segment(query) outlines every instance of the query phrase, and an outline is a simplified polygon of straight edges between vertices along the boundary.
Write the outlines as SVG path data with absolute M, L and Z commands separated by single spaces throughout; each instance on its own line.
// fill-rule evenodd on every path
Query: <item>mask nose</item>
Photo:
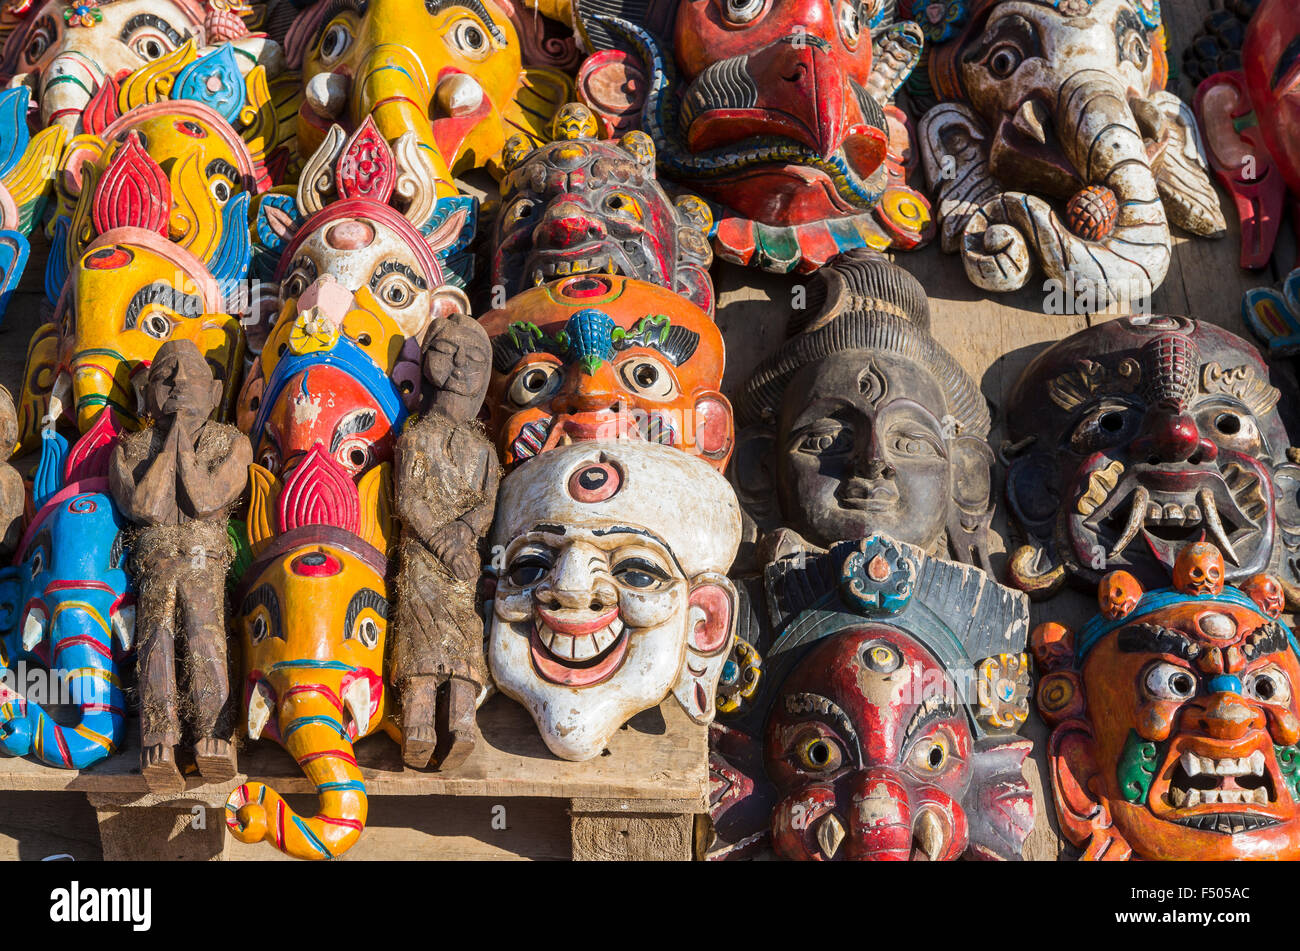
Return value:
M 1143 432 L 1134 445 L 1135 454 L 1153 461 L 1170 463 L 1210 461 L 1217 457 L 1217 448 L 1213 442 L 1202 438 L 1195 420 L 1185 412 L 1180 404 L 1162 402 L 1151 409 L 1145 419 Z
M 876 861 L 886 860 L 905 861 L 910 857 L 912 849 L 912 808 L 908 788 L 899 774 L 891 769 L 879 767 L 864 770 L 855 775 L 852 782 L 848 858 L 857 860 Z
M 564 550 L 552 571 L 552 579 L 537 586 L 535 597 L 543 606 L 553 609 L 587 610 L 602 614 L 617 605 L 617 592 L 611 580 L 597 571 L 604 563 L 603 555 L 579 542 Z
M 875 425 L 871 424 L 865 439 L 861 439 L 855 455 L 855 470 L 860 477 L 872 481 L 895 478 L 896 470 L 888 461 L 879 440 Z
M 569 374 L 570 378 L 553 404 L 557 413 L 595 412 L 616 409 L 620 402 L 620 389 L 614 369 L 608 362 L 602 361 L 589 373 L 584 366 Z
M 534 244 L 539 247 L 560 249 L 572 247 L 605 238 L 605 229 L 600 220 L 592 216 L 574 200 L 566 200 L 562 198 L 551 206 L 543 219 L 534 231 Z
M 1239 739 L 1252 729 L 1263 729 L 1265 722 L 1263 713 L 1257 708 L 1246 702 L 1240 695 L 1242 687 L 1238 677 L 1222 675 L 1213 678 L 1208 685 L 1211 695 L 1200 721 L 1200 728 L 1214 738 L 1228 740 Z

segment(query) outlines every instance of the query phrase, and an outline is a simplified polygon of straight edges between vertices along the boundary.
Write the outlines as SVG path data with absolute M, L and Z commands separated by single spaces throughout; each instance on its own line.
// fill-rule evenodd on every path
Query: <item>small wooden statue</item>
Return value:
M 109 487 L 124 515 L 137 525 L 130 548 L 134 578 L 139 578 L 137 611 L 138 661 L 142 737 L 141 770 L 151 791 L 183 791 L 184 783 L 173 750 L 182 738 L 181 712 L 193 737 L 196 766 L 206 782 L 226 781 L 235 775 L 225 621 L 225 579 L 233 554 L 227 533 L 229 511 L 245 489 L 252 452 L 248 438 L 234 427 L 209 419 L 222 400 L 222 387 L 194 342 L 179 339 L 162 345 L 150 368 L 144 397 L 153 425 L 123 437 L 112 456 Z M 183 664 L 184 696 L 177 690 L 177 639 Z
M 432 756 L 440 768 L 453 768 L 472 752 L 475 742 L 475 709 L 488 679 L 483 648 L 483 623 L 475 608 L 476 588 L 481 569 L 481 543 L 492 522 L 500 473 L 496 453 L 476 417 L 487 390 L 491 368 L 491 349 L 486 331 L 467 315 L 455 314 L 434 322 L 424 343 L 423 374 L 435 390 L 426 413 L 406 427 L 396 448 L 396 508 L 402 524 L 397 625 L 391 677 L 401 697 L 404 762 L 413 767 L 426 767 Z

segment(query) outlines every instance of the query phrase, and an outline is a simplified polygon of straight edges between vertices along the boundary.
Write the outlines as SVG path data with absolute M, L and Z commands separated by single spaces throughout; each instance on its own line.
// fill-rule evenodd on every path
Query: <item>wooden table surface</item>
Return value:
M 1045 345 L 1112 315 L 1076 316 L 1045 315 L 1041 280 L 1014 294 L 988 297 L 968 282 L 959 260 L 933 246 L 894 258 L 922 281 L 930 297 L 934 334 L 979 383 L 994 412 L 990 443 L 997 449 L 1005 435 L 1001 412 L 1007 393 L 1025 365 Z M 401 795 L 414 780 L 397 767 L 396 749 L 383 737 L 362 745 L 368 780 L 393 797 L 372 799 L 371 824 L 351 858 L 417 856 L 424 836 L 461 836 L 466 857 L 552 856 L 554 839 L 546 830 L 566 824 L 561 803 L 540 802 L 512 820 L 516 840 L 487 833 L 490 804 L 508 785 L 496 770 L 516 761 L 519 751 L 488 749 L 476 767 L 472 757 L 455 789 L 468 798 L 436 813 L 421 805 L 428 800 Z M 1191 315 L 1248 336 L 1240 317 L 1240 297 L 1247 288 L 1279 282 L 1295 263 L 1295 242 L 1285 225 L 1273 263 L 1261 272 L 1243 272 L 1238 266 L 1238 227 L 1230 200 L 1219 191 L 1230 233 L 1216 242 L 1175 233 L 1171 270 L 1152 301 L 1153 312 Z M 718 264 L 713 272 L 718 290 L 718 320 L 728 347 L 724 390 L 733 399 L 750 371 L 783 340 L 793 289 L 802 279 Z M 0 792 L 0 857 L 38 858 L 62 850 L 83 858 L 99 857 L 93 814 L 80 793 Z M 0 383 L 18 389 L 26 342 L 41 319 L 40 273 L 34 268 L 26 277 L 0 333 Z M 1076 853 L 1057 837 L 1051 803 L 1042 790 L 1044 725 L 1033 713 L 1025 732 L 1036 742 L 1036 757 L 1025 766 L 1037 799 L 1037 821 L 1025 851 L 1027 858 L 1046 860 Z M 1179 71 L 1183 50 L 1216 0 L 1176 0 L 1162 4 L 1171 64 Z M 1032 623 L 1051 619 L 1074 626 L 1095 613 L 1095 599 L 1068 589 L 1049 602 L 1032 605 Z M 281 750 L 261 750 L 246 760 L 254 776 L 274 776 L 286 791 L 303 792 L 307 785 Z M 618 739 L 663 759 L 666 776 L 682 776 L 671 764 L 676 756 L 701 756 L 700 748 L 675 749 L 661 737 L 636 732 Z M 73 788 L 67 780 L 30 778 L 37 772 L 57 773 L 34 765 L 0 762 L 0 788 L 26 777 L 27 789 Z M 626 779 L 600 765 L 582 781 L 605 791 L 564 795 L 618 796 Z M 1001 575 L 1005 568 L 1005 545 L 995 541 L 994 566 Z M 665 797 L 696 794 L 665 778 Z M 1008 526 L 1000 499 L 994 528 L 1005 540 Z M 1184 78 L 1170 84 L 1188 102 L 1193 90 Z M 234 857 L 242 857 L 247 849 L 262 848 L 256 857 L 271 857 L 269 848 L 238 846 Z M 35 247 L 31 258 L 37 268 L 44 260 L 43 248 Z M 570 780 L 557 765 L 553 779 Z M 1275 371 L 1290 376 L 1291 368 L 1283 365 Z

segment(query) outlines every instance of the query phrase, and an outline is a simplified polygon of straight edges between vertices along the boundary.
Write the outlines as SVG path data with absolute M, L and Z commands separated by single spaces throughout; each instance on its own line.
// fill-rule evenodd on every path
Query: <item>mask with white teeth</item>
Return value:
M 1010 457 L 1006 492 L 1012 515 L 1028 539 L 1010 560 L 1013 584 L 1038 596 L 1055 591 L 1068 577 L 1091 586 L 1110 570 L 1127 570 L 1149 587 L 1167 582 L 1178 552 L 1185 543 L 1203 539 L 1221 550 L 1229 583 L 1263 572 L 1275 574 L 1293 603 L 1297 578 L 1289 557 L 1300 529 L 1296 491 L 1300 468 L 1288 460 L 1289 440 L 1281 413 L 1294 403 L 1277 388 L 1257 350 L 1247 341 L 1211 324 L 1177 316 L 1127 317 L 1083 330 L 1045 350 L 1023 371 L 1007 406 Z
M 1281 619 L 1273 579 L 1257 575 L 1237 587 L 1222 584 L 1223 556 L 1207 542 L 1185 546 L 1176 558 L 1173 588 L 1138 591 L 1137 602 L 1093 618 L 1075 633 L 1053 623 L 1039 625 L 1032 638 L 1041 676 L 1037 693 L 1040 713 L 1054 731 L 1049 752 L 1060 829 L 1089 858 L 1193 859 L 1300 858 L 1300 696 L 1300 651 L 1293 631 Z
M 492 245 L 492 283 L 506 288 L 508 296 L 563 277 L 587 273 L 622 275 L 672 289 L 711 315 L 715 297 L 708 271 L 713 255 L 706 238 L 713 223 L 706 204 L 688 195 L 673 201 L 656 182 L 654 143 L 644 132 L 631 131 L 617 141 L 597 139 L 595 119 L 585 105 L 570 103 L 560 111 L 569 121 L 556 127 L 556 141 L 507 159 L 508 171 L 501 183 L 501 213 L 496 217 Z
M 498 580 L 489 632 L 488 656 L 492 676 L 499 689 L 529 709 L 548 748 L 561 759 L 584 760 L 599 755 L 626 720 L 672 696 L 693 720 L 706 724 L 714 715 L 714 692 L 732 641 L 736 593 L 726 574 L 739 544 L 740 518 L 734 495 L 723 477 L 690 454 L 658 445 L 632 441 L 563 445 L 530 460 L 502 480 L 492 543 L 505 547 L 504 567 Z

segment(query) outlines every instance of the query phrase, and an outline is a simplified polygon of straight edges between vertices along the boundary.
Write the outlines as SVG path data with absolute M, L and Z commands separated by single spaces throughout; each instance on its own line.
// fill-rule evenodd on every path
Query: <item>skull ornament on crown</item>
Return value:
M 1011 392 L 1007 408 L 1011 460 L 1007 476 L 1007 503 L 1027 542 L 1011 558 L 1011 583 L 1033 594 L 1051 593 L 1070 577 L 1093 586 L 1110 570 L 1123 569 L 1150 587 L 1168 579 L 1184 543 L 1201 540 L 1215 543 L 1225 562 L 1225 580 L 1234 583 L 1261 572 L 1275 573 L 1289 593 L 1297 582 L 1291 555 L 1300 544 L 1300 467 L 1288 461 L 1288 437 L 1279 409 L 1280 393 L 1254 346 L 1213 324 L 1173 316 L 1123 317 L 1082 331 L 1048 348 L 1030 363 Z
M 919 122 L 918 139 L 926 176 L 938 199 L 942 248 L 960 254 L 969 280 L 986 291 L 1010 291 L 1024 287 L 1037 263 L 1050 279 L 1073 290 L 1078 311 L 1105 310 L 1110 303 L 1145 301 L 1164 279 L 1170 263 L 1170 222 L 1200 236 L 1221 237 L 1226 227 L 1201 149 L 1196 121 L 1189 106 L 1164 88 L 1168 72 L 1159 2 L 1149 0 L 974 0 L 949 4 L 904 0 L 899 9 L 916 19 L 927 32 L 928 91 L 939 101 Z
M 1041 623 L 1033 633 L 1033 649 L 1040 669 L 1037 706 L 1051 729 L 1048 760 L 1060 829 L 1091 860 L 1224 860 L 1257 858 L 1292 860 L 1300 856 L 1300 707 L 1300 648 L 1291 629 L 1277 617 L 1282 607 L 1275 578 L 1257 574 L 1238 587 L 1224 585 L 1224 558 L 1212 544 L 1196 543 L 1181 549 L 1174 566 L 1174 587 L 1143 591 L 1124 611 L 1095 617 L 1074 633 L 1057 623 Z
M 707 724 L 714 716 L 714 693 L 733 638 L 737 594 L 727 575 L 739 542 L 740 518 L 733 491 L 721 475 L 686 452 L 638 441 L 580 443 L 559 447 L 526 462 L 502 481 L 492 541 L 504 548 L 503 567 L 497 583 L 488 638 L 489 670 L 499 689 L 528 708 L 551 752 L 564 759 L 585 760 L 598 755 L 628 718 L 673 696 L 694 721 Z
M 617 143 L 595 138 L 595 117 L 583 104 L 569 103 L 558 111 L 554 125 L 555 141 L 526 154 L 522 141 L 511 140 L 519 152 L 506 151 L 501 207 L 494 226 L 492 280 L 510 295 L 564 276 L 591 273 L 619 274 L 669 288 L 712 315 L 714 304 L 713 286 L 708 271 L 713 256 L 707 241 L 712 219 L 704 202 L 687 194 L 673 202 L 656 182 L 653 140 L 639 130 L 626 133 Z
M 714 249 L 724 259 L 779 272 L 812 272 L 840 251 L 866 246 L 878 249 L 914 247 L 929 236 L 929 205 L 905 180 L 912 160 L 906 117 L 892 105 L 893 95 L 920 59 L 922 39 L 916 23 L 892 23 L 894 0 L 792 0 L 778 4 L 749 0 L 577 0 L 574 20 L 592 54 L 578 75 L 579 94 L 612 131 L 638 125 L 652 137 L 665 176 L 718 202 Z
M 781 858 L 796 860 L 1018 859 L 1034 818 L 1033 797 L 1020 769 L 1032 744 L 1014 734 L 1028 714 L 1029 671 L 1024 649 L 1028 631 L 1028 603 L 1022 594 L 1000 586 L 977 569 L 933 558 L 919 549 L 874 533 L 811 557 L 785 556 L 767 565 L 760 596 L 748 595 L 747 604 L 766 604 L 772 614 L 758 619 L 762 675 L 744 705 L 711 727 L 711 839 L 708 858 L 750 857 L 768 845 Z
M 661 286 L 616 275 L 588 274 L 563 279 L 521 293 L 480 320 L 493 340 L 493 373 L 487 401 L 490 428 L 507 469 L 536 454 L 573 442 L 631 438 L 665 445 L 696 454 L 720 472 L 724 470 L 735 442 L 731 403 L 720 392 L 725 355 L 721 333 L 709 315 L 689 301 Z

